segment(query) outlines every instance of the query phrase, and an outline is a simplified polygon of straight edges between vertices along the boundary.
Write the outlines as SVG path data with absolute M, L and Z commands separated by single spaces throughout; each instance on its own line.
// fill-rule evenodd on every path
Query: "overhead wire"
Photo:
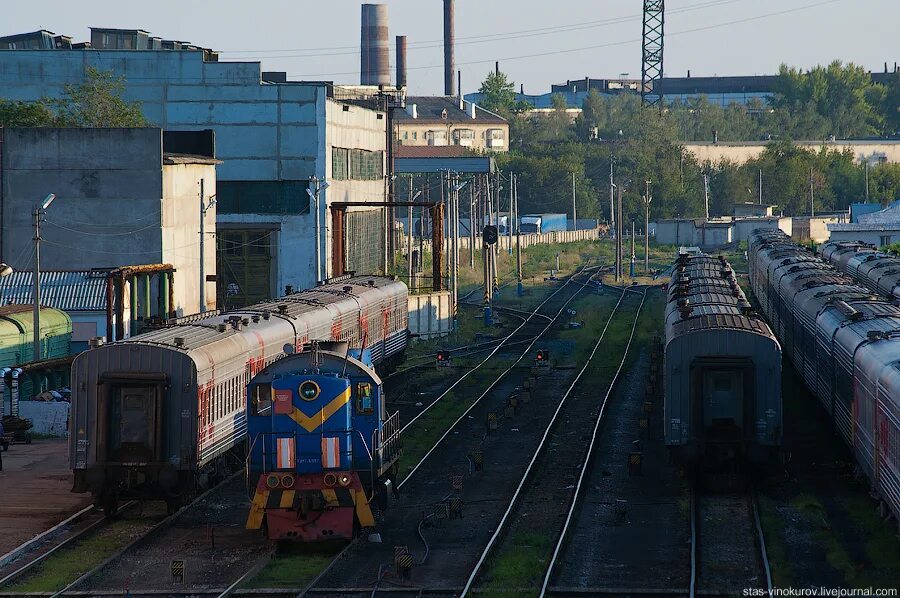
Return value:
M 641 38 L 633 38 L 627 40 L 623 40 L 573 48 L 488 59 L 468 61 L 457 63 L 457 66 L 463 66 L 483 64 L 493 64 L 498 61 L 502 62 L 519 60 L 579 52 L 632 44 L 642 42 Z M 821 0 L 821 1 L 796 7 L 699 27 L 666 33 L 666 37 L 680 36 L 759 20 L 775 16 L 780 16 L 838 2 L 842 2 L 846 0 Z M 336 75 L 356 75 L 358 71 L 291 75 L 293 77 L 324 77 Z M 435 64 L 420 66 L 408 66 L 407 70 L 424 70 L 444 68 L 444 64 Z

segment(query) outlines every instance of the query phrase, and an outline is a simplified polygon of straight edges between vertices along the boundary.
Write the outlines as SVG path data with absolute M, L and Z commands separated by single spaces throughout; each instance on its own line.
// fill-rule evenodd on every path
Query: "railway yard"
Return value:
M 808 585 L 894 587 L 900 570 L 900 549 L 894 525 L 885 521 L 826 416 L 786 360 L 782 378 L 784 405 L 784 459 L 744 472 L 704 476 L 672 461 L 663 438 L 663 307 L 667 304 L 666 276 L 622 288 L 611 284 L 603 243 L 581 247 L 555 279 L 530 280 L 523 298 L 501 285 L 494 327 L 485 330 L 479 308 L 462 304 L 460 330 L 451 337 L 410 346 L 405 361 L 382 378 L 388 409 L 399 411 L 404 449 L 397 476 L 397 493 L 386 509 L 376 509 L 377 525 L 350 542 L 334 541 L 312 545 L 275 542 L 244 528 L 252 492 L 243 470 L 235 470 L 172 516 L 159 501 L 126 501 L 112 518 L 73 503 L 38 525 L 49 532 L 0 559 L 0 595 L 161 596 L 465 596 L 469 595 L 638 596 L 740 595 L 743 590 Z M 5 490 L 5 505 L 16 503 L 16 489 Z M 438 352 L 450 365 L 437 367 Z

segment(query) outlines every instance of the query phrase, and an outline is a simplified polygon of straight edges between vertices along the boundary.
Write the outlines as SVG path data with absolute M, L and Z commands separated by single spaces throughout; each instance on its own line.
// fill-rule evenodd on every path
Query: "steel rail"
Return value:
M 43 539 L 57 532 L 66 526 L 72 523 L 81 517 L 91 512 L 95 509 L 94 505 L 90 505 L 77 512 L 66 519 L 20 545 L 0 557 L 0 566 L 4 566 L 13 561 L 26 552 Z
M 770 565 L 766 547 L 765 539 L 758 508 L 758 496 L 755 490 L 751 488 L 751 501 L 754 523 L 758 538 L 760 553 L 760 558 L 765 574 L 767 591 L 769 596 L 773 595 L 773 584 Z
M 462 375 L 432 402 L 402 427 L 400 431 L 401 435 L 421 417 L 444 398 L 465 379 L 484 365 L 500 350 L 509 339 L 521 330 L 542 307 L 564 289 L 573 281 L 574 277 L 588 270 L 584 268 L 573 275 L 534 309 L 531 316 L 527 318 L 511 333 L 504 338 L 482 361 Z M 547 330 L 561 313 L 561 310 L 540 333 L 536 339 Z M 583 289 L 579 289 L 564 305 L 566 305 Z M 485 394 L 496 385 L 499 378 L 486 390 Z M 484 396 L 476 400 L 475 405 Z M 524 354 L 516 362 L 520 361 Z
M 599 428 L 605 414 L 606 406 L 623 368 L 629 352 L 644 303 L 646 299 L 647 289 L 646 287 L 635 315 L 629 338 L 622 354 L 622 358 L 605 394 L 595 421 L 587 451 L 580 470 L 566 517 L 544 575 L 540 592 L 541 597 L 545 596 L 548 590 L 550 581 L 555 569 L 572 524 L 581 496 L 585 478 L 590 468 L 599 435 Z M 621 294 L 620 301 L 625 297 L 625 293 Z
M 105 559 L 99 564 L 56 592 L 51 594 L 51 598 L 62 596 L 98 573 L 110 564 L 134 548 L 142 544 L 161 531 L 171 526 L 175 521 L 205 498 L 244 472 L 242 469 L 235 472 L 211 488 L 205 491 L 196 497 L 189 503 L 174 513 L 169 515 L 142 534 Z
M 114 518 L 103 516 L 77 532 L 65 538 L 48 550 L 4 577 L 0 581 L 0 588 L 8 585 L 44 561 L 59 550 L 68 546 L 81 539 L 95 529 L 111 522 Z M 23 547 L 46 536 L 50 533 L 59 530 L 61 526 L 69 523 L 78 517 L 94 509 L 92 505 L 50 529 L 23 545 Z M 128 501 L 118 510 L 122 511 L 137 505 L 137 501 Z M 27 548 L 22 554 L 26 553 Z
M 537 461 L 549 444 L 548 440 L 563 408 L 586 371 L 603 340 L 607 331 L 625 296 L 624 292 L 619 298 L 592 350 L 588 358 L 560 400 L 528 465 L 501 519 L 471 572 L 461 593 L 461 598 L 466 596 L 471 591 L 481 569 L 497 543 L 502 533 L 506 531 L 513 511 L 517 505 L 520 496 L 531 481 L 532 472 Z M 613 377 L 597 418 L 597 426 L 602 418 L 606 402 L 627 356 L 643 303 L 642 301 L 635 315 L 631 336 L 623 354 L 619 369 Z M 589 460 L 585 459 L 584 463 L 587 464 Z M 597 428 L 595 424 L 595 436 Z
M 402 481 L 397 484 L 399 489 L 406 483 L 458 424 L 492 391 L 509 372 L 513 370 L 528 353 L 540 337 L 547 332 L 556 320 L 563 312 L 566 306 L 580 294 L 584 287 L 581 287 L 564 302 L 552 320 L 542 329 L 540 333 L 531 340 L 528 346 L 514 362 L 494 379 L 490 384 L 446 430 L 414 467 L 409 471 Z M 495 354 L 496 348 L 485 360 L 474 369 L 469 371 L 460 380 L 485 363 Z M 561 287 L 557 292 L 565 287 Z

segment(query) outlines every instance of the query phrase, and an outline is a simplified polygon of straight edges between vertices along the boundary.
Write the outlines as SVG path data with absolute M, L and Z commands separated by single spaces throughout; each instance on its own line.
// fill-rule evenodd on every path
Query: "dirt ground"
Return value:
M 68 461 L 68 442 L 63 439 L 55 440 L 35 440 L 32 445 L 14 444 L 3 455 L 3 470 L 0 477 L 0 555 L 7 553 L 28 540 L 63 520 L 92 502 L 89 494 L 71 494 L 72 476 Z

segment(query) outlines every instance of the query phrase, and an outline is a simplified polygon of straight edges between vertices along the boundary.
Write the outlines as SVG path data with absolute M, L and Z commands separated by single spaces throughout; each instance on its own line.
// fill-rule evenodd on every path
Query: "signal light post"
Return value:
M 492 305 L 494 284 L 493 280 L 495 268 L 493 246 L 498 242 L 498 230 L 496 226 L 492 225 L 486 225 L 482 230 L 483 250 L 484 280 L 485 295 L 484 293 L 484 322 L 485 326 L 492 326 L 493 322 L 491 305 Z

